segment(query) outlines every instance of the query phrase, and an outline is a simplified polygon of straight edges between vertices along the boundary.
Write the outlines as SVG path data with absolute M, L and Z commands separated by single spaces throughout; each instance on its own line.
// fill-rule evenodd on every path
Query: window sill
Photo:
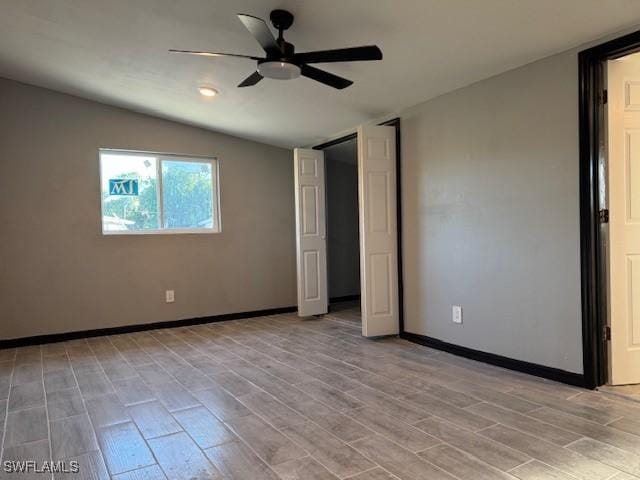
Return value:
M 221 229 L 164 229 L 160 230 L 128 231 L 102 231 L 102 236 L 127 236 L 150 235 L 164 235 L 187 234 L 194 234 L 198 235 L 207 234 L 216 234 L 221 233 Z

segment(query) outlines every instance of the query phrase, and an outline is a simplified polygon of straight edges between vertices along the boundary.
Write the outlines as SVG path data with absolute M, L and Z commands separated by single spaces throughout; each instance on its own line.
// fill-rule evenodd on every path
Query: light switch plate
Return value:
M 174 290 L 166 290 L 165 299 L 166 297 L 166 303 L 173 303 L 175 300 L 175 294 Z
M 463 322 L 462 315 L 462 308 L 463 307 L 454 305 L 453 307 L 452 305 L 452 319 L 453 323 L 460 324 L 464 323 Z

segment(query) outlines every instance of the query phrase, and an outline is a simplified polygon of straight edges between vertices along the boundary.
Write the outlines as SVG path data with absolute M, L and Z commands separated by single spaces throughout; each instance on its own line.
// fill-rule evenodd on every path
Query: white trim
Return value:
M 200 234 L 212 234 L 221 233 L 220 179 L 219 168 L 219 161 L 218 157 L 197 155 L 166 153 L 134 150 L 103 148 L 98 148 L 99 176 L 100 214 L 101 231 L 103 236 L 122 235 L 147 235 Z M 159 229 L 133 230 L 104 230 L 103 213 L 104 201 L 102 187 L 102 153 L 113 153 L 118 155 L 135 157 L 146 156 L 155 157 L 156 163 L 157 202 Z M 211 198 L 213 227 L 209 228 L 164 228 L 163 184 L 162 179 L 162 161 L 179 161 L 193 163 L 209 163 L 211 167 L 212 194 Z
M 162 162 L 160 157 L 156 157 L 156 170 L 157 184 L 156 195 L 158 222 L 160 228 L 157 230 L 161 231 L 164 227 L 164 219 L 163 190 Z
M 107 236 L 118 235 L 162 235 L 169 234 L 167 235 L 176 234 L 214 234 L 221 233 L 221 231 L 214 228 L 181 229 L 175 229 L 165 228 L 167 229 L 129 230 L 124 230 L 120 231 L 116 230 L 112 231 L 102 231 L 103 235 Z
M 212 163 L 212 168 L 215 168 L 215 176 L 216 188 L 214 192 L 212 189 L 212 202 L 214 202 L 215 212 L 216 216 L 213 218 L 218 221 L 214 223 L 214 227 L 215 233 L 221 233 L 222 231 L 221 201 L 221 193 L 220 174 L 219 172 L 220 168 L 220 164 L 219 160 L 215 157 L 215 163 Z M 214 172 L 212 172 L 212 180 L 214 177 Z
M 98 147 L 99 152 L 112 152 L 120 154 L 130 154 L 134 156 L 145 155 L 149 155 L 167 157 L 177 157 L 197 159 L 212 160 L 217 160 L 218 158 L 216 156 L 204 155 L 181 153 L 170 152 L 148 151 L 144 150 L 124 149 L 113 148 L 103 147 Z

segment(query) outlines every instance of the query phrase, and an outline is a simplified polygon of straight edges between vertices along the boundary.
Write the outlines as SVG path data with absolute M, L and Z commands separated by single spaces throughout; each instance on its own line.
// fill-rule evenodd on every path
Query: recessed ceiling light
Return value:
M 198 89 L 201 95 L 202 95 L 206 97 L 214 97 L 218 95 L 218 91 L 215 89 L 211 87 L 207 86 L 200 86 Z

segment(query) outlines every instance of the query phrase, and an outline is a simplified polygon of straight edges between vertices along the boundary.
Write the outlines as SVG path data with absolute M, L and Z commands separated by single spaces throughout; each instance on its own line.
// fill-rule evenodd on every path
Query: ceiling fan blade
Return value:
M 320 63 L 337 62 L 362 61 L 381 60 L 383 57 L 380 49 L 375 46 L 367 46 L 309 52 L 297 53 L 292 57 L 296 62 L 303 63 Z
M 199 56 L 214 57 L 218 57 L 222 56 L 231 57 L 245 58 L 255 60 L 259 60 L 262 58 L 252 56 L 237 54 L 224 53 L 216 52 L 200 51 L 182 50 L 170 49 L 169 52 L 176 53 L 195 55 Z
M 280 49 L 276 40 L 271 31 L 264 20 L 247 14 L 238 14 L 237 16 L 244 25 L 267 53 L 279 53 Z
M 253 73 L 237 86 L 239 87 L 243 87 L 252 86 L 256 84 L 263 79 L 263 76 L 257 71 Z
M 353 82 L 344 78 L 308 65 L 303 64 L 301 67 L 301 75 L 337 89 L 343 89 L 353 84 Z

